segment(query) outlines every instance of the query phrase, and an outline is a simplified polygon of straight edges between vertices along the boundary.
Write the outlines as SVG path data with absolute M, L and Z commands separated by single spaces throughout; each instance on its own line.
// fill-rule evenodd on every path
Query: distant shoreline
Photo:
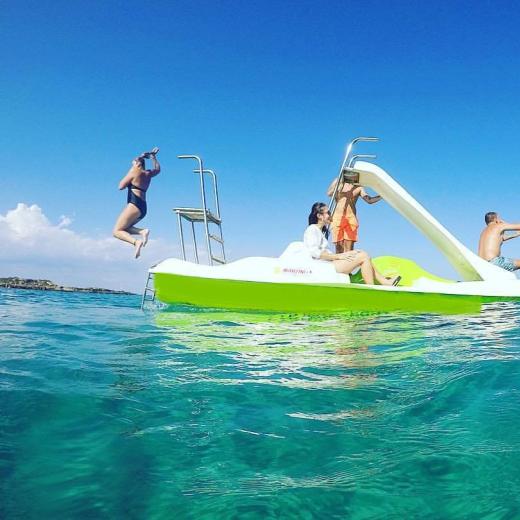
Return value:
M 4 288 L 52 291 L 63 292 L 79 292 L 103 294 L 113 294 L 130 295 L 135 294 L 130 292 L 91 287 L 87 288 L 71 287 L 58 285 L 49 280 L 35 279 L 30 279 L 15 277 L 10 277 L 6 278 L 0 278 L 0 288 Z

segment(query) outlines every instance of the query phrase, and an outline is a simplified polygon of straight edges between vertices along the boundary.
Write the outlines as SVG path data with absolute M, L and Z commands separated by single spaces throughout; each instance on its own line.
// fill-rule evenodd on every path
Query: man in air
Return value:
M 502 243 L 513 238 L 520 236 L 520 224 L 513 224 L 504 222 L 496 212 L 488 212 L 485 216 L 486 227 L 481 233 L 479 242 L 478 255 L 490 263 L 508 271 L 514 271 L 520 268 L 520 260 L 505 257 L 501 256 L 501 247 Z M 513 230 L 518 232 L 506 236 L 504 232 Z

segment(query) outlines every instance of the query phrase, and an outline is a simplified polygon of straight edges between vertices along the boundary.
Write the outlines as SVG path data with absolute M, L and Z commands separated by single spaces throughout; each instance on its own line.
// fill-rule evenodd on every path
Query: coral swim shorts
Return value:
M 358 240 L 358 232 L 359 224 L 357 219 L 355 215 L 343 215 L 340 220 L 339 225 L 333 225 L 333 243 L 340 242 L 346 240 L 352 241 L 354 242 Z

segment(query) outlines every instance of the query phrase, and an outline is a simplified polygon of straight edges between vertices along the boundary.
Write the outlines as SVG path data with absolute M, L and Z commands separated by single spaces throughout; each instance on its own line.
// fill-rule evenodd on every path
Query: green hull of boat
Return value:
M 201 307 L 316 314 L 341 313 L 372 313 L 391 312 L 457 314 L 478 313 L 483 302 L 491 299 L 478 296 L 457 295 L 375 290 L 370 287 L 359 284 L 342 285 L 336 284 L 315 285 L 291 283 L 269 283 L 183 276 L 174 274 L 156 273 L 154 280 L 157 299 L 167 304 L 187 304 Z

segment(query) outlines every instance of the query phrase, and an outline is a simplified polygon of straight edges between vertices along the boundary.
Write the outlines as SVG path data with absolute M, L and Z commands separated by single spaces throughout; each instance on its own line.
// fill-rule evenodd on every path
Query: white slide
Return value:
M 471 251 L 460 242 L 383 169 L 374 164 L 362 161 L 355 161 L 353 171 L 359 175 L 359 183 L 376 191 L 391 206 L 418 229 L 447 259 L 464 281 L 492 281 L 503 282 L 509 280 L 517 280 L 515 274 L 495 266 L 484 260 Z

